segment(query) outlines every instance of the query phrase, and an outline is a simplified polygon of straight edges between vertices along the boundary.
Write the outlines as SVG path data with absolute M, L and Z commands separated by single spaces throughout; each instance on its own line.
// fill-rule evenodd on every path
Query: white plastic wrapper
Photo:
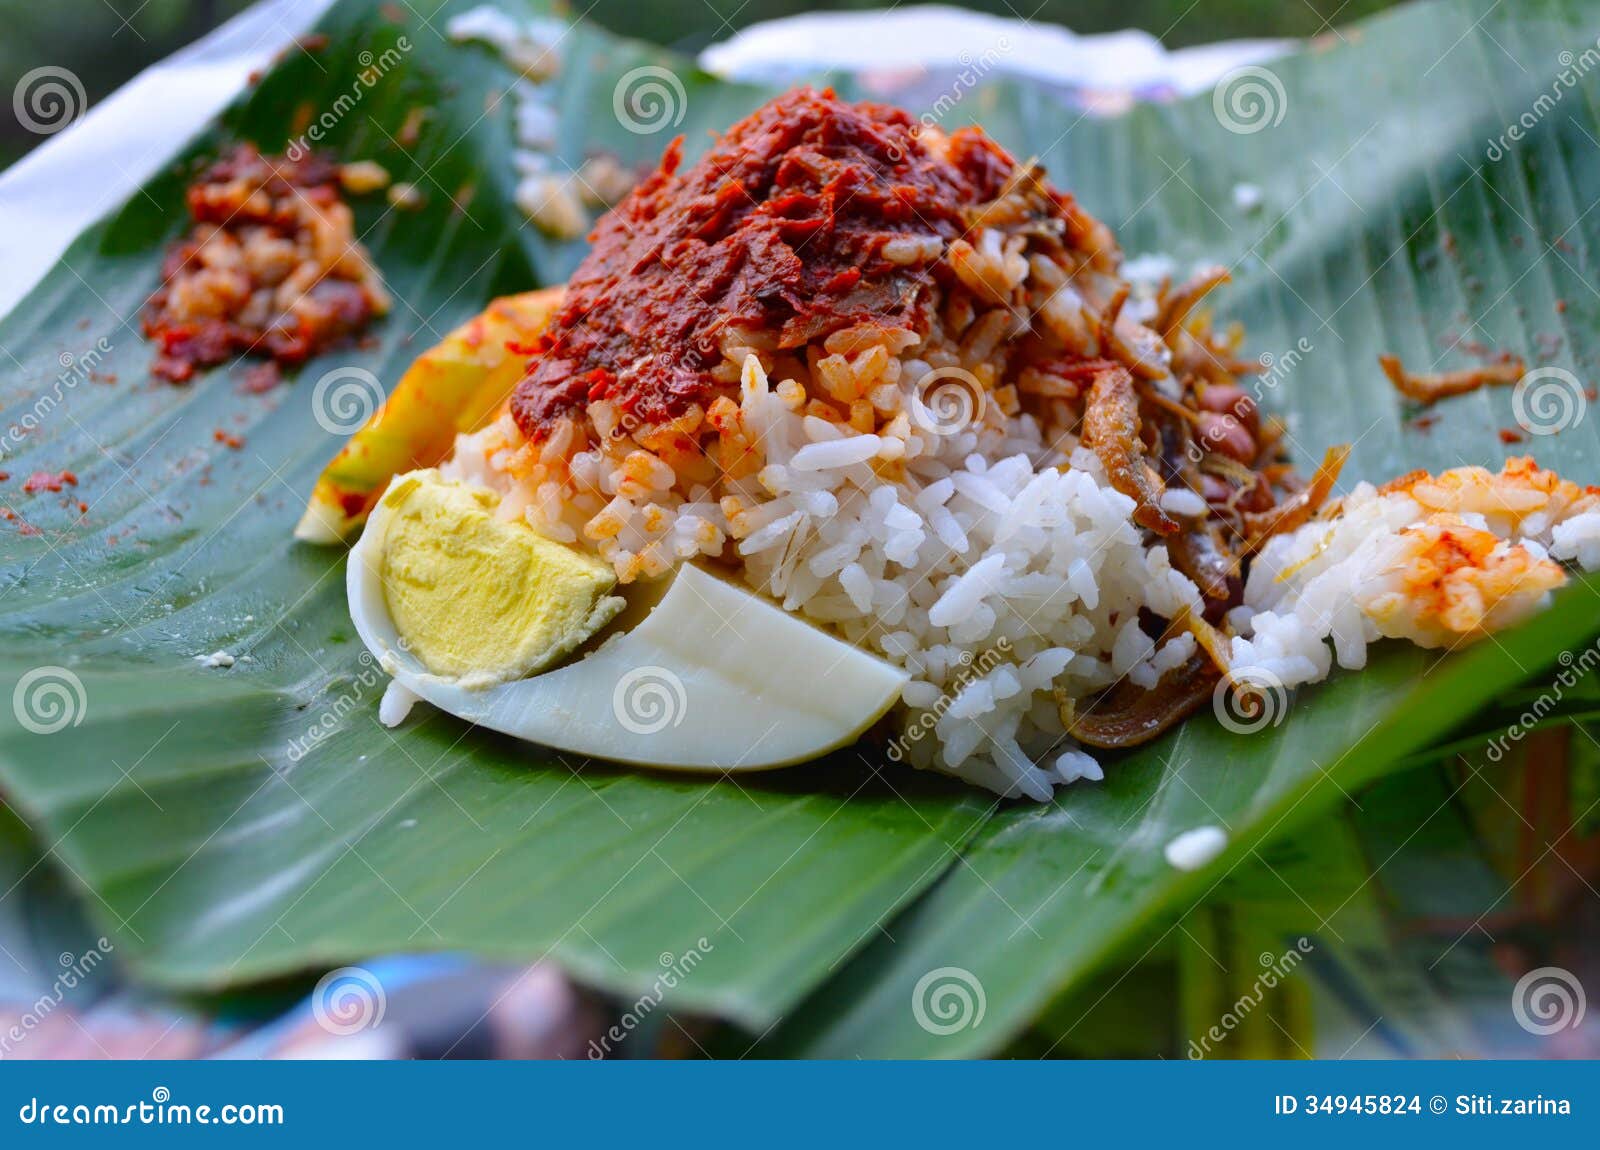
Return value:
M 889 83 L 920 71 L 986 74 L 991 71 L 1029 76 L 1081 94 L 1086 102 L 1118 104 L 1134 98 L 1184 96 L 1210 89 L 1228 70 L 1283 54 L 1292 44 L 1279 40 L 1236 41 L 1169 52 L 1152 34 L 1137 30 L 1084 36 L 1055 25 L 994 16 L 943 5 L 924 5 L 872 11 L 804 14 L 754 25 L 703 52 L 699 62 L 708 72 L 753 83 L 781 83 L 827 68 Z

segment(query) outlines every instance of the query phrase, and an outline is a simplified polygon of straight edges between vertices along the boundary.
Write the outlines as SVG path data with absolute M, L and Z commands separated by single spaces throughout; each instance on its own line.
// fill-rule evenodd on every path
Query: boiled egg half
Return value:
M 351 618 L 364 644 L 394 681 L 379 714 L 392 726 L 417 698 L 468 722 L 543 746 L 627 764 L 687 771 L 749 771 L 805 762 L 853 742 L 899 699 L 906 672 L 787 613 L 758 595 L 694 565 L 682 564 L 665 587 L 633 585 L 622 596 L 606 562 L 495 515 L 497 495 L 423 469 L 397 477 L 373 511 L 348 560 L 347 589 Z

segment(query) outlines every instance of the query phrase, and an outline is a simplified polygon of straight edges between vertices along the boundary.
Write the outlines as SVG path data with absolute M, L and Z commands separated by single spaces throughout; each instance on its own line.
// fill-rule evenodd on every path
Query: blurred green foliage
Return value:
M 0 0 L 0 95 L 11 92 L 27 70 L 45 64 L 68 68 L 83 82 L 90 105 L 140 71 L 249 5 L 245 0 Z M 1014 17 L 1058 23 L 1086 33 L 1139 26 L 1175 47 L 1234 37 L 1309 36 L 1329 31 L 1331 20 L 1346 23 L 1389 5 L 1391 0 L 981 0 L 969 0 L 968 7 Z M 692 52 L 752 22 L 817 9 L 864 9 L 884 7 L 889 0 L 597 0 L 572 0 L 573 8 L 619 32 Z M 39 141 L 18 123 L 9 106 L 0 121 L 0 165 L 9 163 Z

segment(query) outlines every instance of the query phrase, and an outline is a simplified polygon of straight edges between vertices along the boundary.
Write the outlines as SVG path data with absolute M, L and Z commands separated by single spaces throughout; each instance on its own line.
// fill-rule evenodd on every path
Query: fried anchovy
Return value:
M 1380 365 L 1394 386 L 1401 394 L 1418 403 L 1427 405 L 1441 399 L 1474 391 L 1484 386 L 1515 384 L 1526 372 L 1525 364 L 1519 359 L 1468 369 L 1442 373 L 1415 373 L 1407 371 L 1398 357 L 1387 354 L 1379 356 Z
M 1115 749 L 1136 746 L 1152 740 L 1194 712 L 1210 697 L 1222 674 L 1205 651 L 1197 651 L 1185 664 L 1168 672 L 1151 690 L 1144 690 L 1125 678 L 1078 713 L 1069 703 L 1063 705 L 1062 721 L 1071 736 L 1082 744 L 1104 749 Z
M 1338 445 L 1328 449 L 1322 462 L 1308 484 L 1293 496 L 1268 511 L 1244 514 L 1243 524 L 1248 550 L 1252 553 L 1273 536 L 1296 529 L 1310 519 L 1331 492 L 1351 450 L 1350 445 Z
M 1228 552 L 1215 524 L 1206 516 L 1182 518 L 1182 532 L 1171 537 L 1168 544 L 1173 566 L 1197 584 L 1203 596 L 1212 600 L 1225 600 L 1231 595 L 1230 578 L 1238 573 L 1238 563 Z M 1142 399 L 1153 406 L 1151 417 L 1158 431 L 1160 476 L 1165 486 L 1198 490 L 1200 485 L 1199 469 L 1190 461 L 1194 446 L 1189 423 L 1197 416 L 1192 410 L 1146 386 L 1142 392 Z
M 1097 373 L 1089 391 L 1083 419 L 1083 441 L 1099 458 L 1113 487 L 1137 502 L 1134 518 L 1141 526 L 1165 536 L 1177 532 L 1180 526 L 1158 505 L 1163 490 L 1160 481 L 1144 457 L 1138 399 L 1131 374 L 1125 368 L 1116 367 Z
M 1207 269 L 1163 295 L 1159 312 L 1154 327 L 1165 337 L 1169 337 L 1184 321 L 1195 306 L 1214 288 L 1232 279 L 1228 269 L 1218 266 Z
M 1168 543 L 1172 563 L 1175 568 L 1195 582 L 1202 595 L 1211 600 L 1228 599 L 1231 593 L 1229 578 L 1237 573 L 1237 563 L 1221 547 L 1214 527 L 1208 523 L 1192 526 L 1188 531 L 1174 536 Z

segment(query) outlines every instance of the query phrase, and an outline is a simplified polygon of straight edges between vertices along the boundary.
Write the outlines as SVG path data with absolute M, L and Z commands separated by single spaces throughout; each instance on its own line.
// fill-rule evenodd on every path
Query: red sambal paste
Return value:
M 292 365 L 359 333 L 372 318 L 388 310 L 388 298 L 366 251 L 355 238 L 352 214 L 340 196 L 340 167 L 313 155 L 296 159 L 262 156 L 250 145 L 242 145 L 217 161 L 187 190 L 186 199 L 193 226 L 189 235 L 170 249 L 162 267 L 163 283 L 148 302 L 143 319 L 143 332 L 158 348 L 151 374 L 173 382 L 186 382 L 197 372 L 243 354 L 264 357 L 277 364 Z
M 919 137 L 919 124 L 906 112 L 886 105 L 845 103 L 829 91 L 798 89 L 771 102 L 731 128 L 701 160 L 681 173 L 682 137 L 669 144 L 659 169 L 598 223 L 589 254 L 570 279 L 566 302 L 535 350 L 535 357 L 511 401 L 511 413 L 524 434 L 534 438 L 556 421 L 602 399 L 646 425 L 666 422 L 714 398 L 718 387 L 709 372 L 722 361 L 720 334 L 729 328 L 762 332 L 783 349 L 796 348 L 866 320 L 922 331 L 937 255 L 893 263 L 882 254 L 885 244 L 898 237 L 959 238 L 967 229 L 965 210 L 996 197 L 1016 163 L 977 128 L 953 133 L 944 154 L 934 154 Z

